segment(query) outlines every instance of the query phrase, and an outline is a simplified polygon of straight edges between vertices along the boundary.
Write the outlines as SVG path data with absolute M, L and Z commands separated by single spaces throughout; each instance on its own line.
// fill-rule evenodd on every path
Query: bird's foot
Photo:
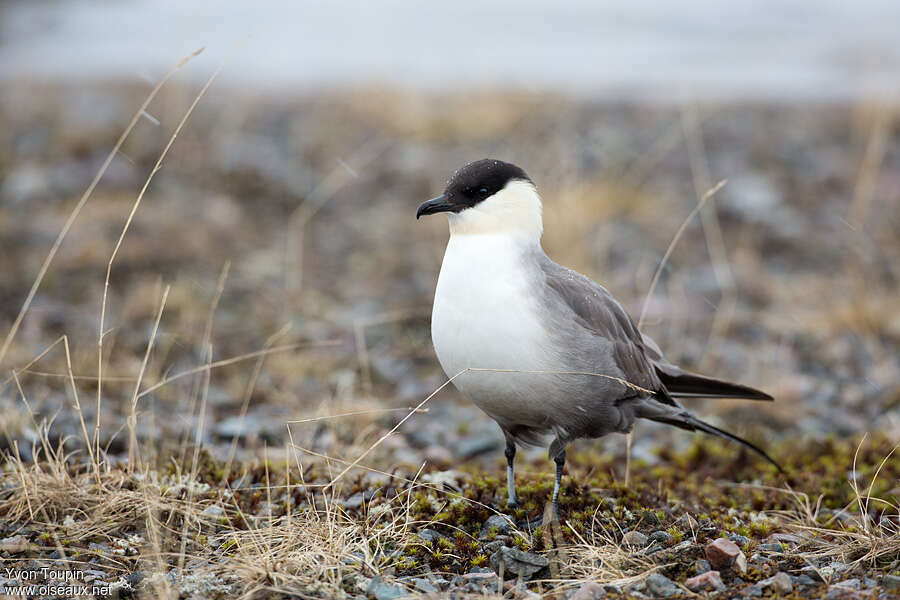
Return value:
M 524 504 L 516 497 L 507 501 L 505 511 L 518 529 L 531 530 L 541 525 L 543 521 L 543 516 L 539 516 L 534 518 L 529 518 L 527 514 L 521 519 L 516 519 L 515 513 L 521 510 L 524 512 Z
M 559 505 L 558 502 L 547 505 L 543 514 L 534 518 L 526 518 L 516 522 L 516 528 L 527 530 L 532 530 L 537 527 L 554 523 L 559 523 L 560 519 Z

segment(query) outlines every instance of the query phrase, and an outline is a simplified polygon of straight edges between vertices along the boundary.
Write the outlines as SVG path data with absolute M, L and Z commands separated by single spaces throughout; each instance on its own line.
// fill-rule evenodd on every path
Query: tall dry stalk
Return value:
M 96 408 L 96 421 L 94 435 L 94 443 L 99 454 L 100 422 L 102 399 L 103 369 L 103 347 L 105 320 L 110 280 L 112 268 L 117 255 L 142 200 L 152 180 L 162 167 L 162 163 L 186 123 L 201 99 L 223 68 L 225 64 L 221 64 L 212 74 L 197 94 L 172 134 L 143 185 L 132 207 L 114 247 L 107 265 L 101 304 L 97 348 L 98 358 Z
M 63 225 L 47 256 L 43 262 L 35 279 L 17 316 L 0 349 L 0 363 L 1 365 L 17 332 L 49 268 L 59 249 L 78 216 L 112 161 L 156 95 L 169 79 L 190 60 L 202 52 L 204 48 L 200 48 L 182 59 L 162 77 L 133 116 L 131 120 L 102 164 L 100 168 Z
M 135 463 L 135 459 L 139 458 L 138 445 L 136 433 L 138 397 L 141 385 L 154 344 L 171 286 L 167 285 L 163 293 L 153 327 L 142 362 L 137 381 L 132 395 L 130 411 L 128 419 L 129 439 L 127 472 L 131 473 L 134 471 Z

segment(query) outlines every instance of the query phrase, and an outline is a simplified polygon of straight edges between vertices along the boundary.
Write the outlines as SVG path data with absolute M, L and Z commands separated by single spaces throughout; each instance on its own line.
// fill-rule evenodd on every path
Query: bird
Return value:
M 577 439 L 602 437 L 611 433 L 629 433 L 638 419 L 646 419 L 731 440 L 758 454 L 783 471 L 760 447 L 700 419 L 679 403 L 678 398 L 727 398 L 772 401 L 774 397 L 757 389 L 687 371 L 666 360 L 659 346 L 639 329 L 622 305 L 603 287 L 586 276 L 553 262 L 542 249 L 542 200 L 532 179 L 519 166 L 493 158 L 468 163 L 453 173 L 441 195 L 419 205 L 415 218 L 442 213 L 448 216 L 450 234 L 436 284 L 431 320 L 432 343 L 439 363 L 456 388 L 498 424 L 504 436 L 507 467 L 507 505 L 511 510 L 520 506 L 515 483 L 514 459 L 519 446 L 547 446 L 549 459 L 556 463 L 556 476 L 551 500 L 554 514 L 558 519 L 560 488 L 568 445 Z

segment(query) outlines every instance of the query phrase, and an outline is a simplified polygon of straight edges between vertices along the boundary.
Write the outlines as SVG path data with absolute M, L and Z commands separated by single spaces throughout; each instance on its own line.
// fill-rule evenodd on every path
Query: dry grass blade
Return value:
M 211 344 L 215 314 L 222 296 L 230 269 L 231 261 L 226 261 L 220 273 L 213 297 L 208 310 L 204 332 L 199 348 L 199 353 L 201 357 L 209 353 L 211 358 Z M 190 404 L 187 414 L 193 416 L 195 412 L 201 385 L 206 379 L 207 371 L 203 371 L 203 376 L 198 378 L 189 396 Z M 189 445 L 190 428 L 185 428 L 182 438 L 181 447 L 181 461 L 185 457 Z
M 97 418 L 95 427 L 94 438 L 97 452 L 99 452 L 100 420 L 102 397 L 103 371 L 103 345 L 105 320 L 111 271 L 117 255 L 146 191 L 155 175 L 162 168 L 162 163 L 181 131 L 196 107 L 224 66 L 224 63 L 211 75 L 198 93 L 178 124 L 158 158 L 153 168 L 144 183 L 134 203 L 117 240 L 107 264 L 101 303 L 98 337 L 97 406 Z
M 256 385 L 264 364 L 267 354 L 261 354 L 257 359 L 252 373 L 245 389 L 243 398 L 238 416 L 239 427 L 243 426 Z M 236 433 L 233 437 L 229 450 L 224 473 L 223 479 L 227 479 L 231 472 L 232 467 L 237 451 L 238 441 L 239 435 Z M 265 342 L 264 349 L 270 348 L 277 340 L 288 332 L 290 328 L 290 323 L 287 323 L 274 334 L 269 337 Z
M 39 354 L 22 367 L 13 370 L 12 375 L 4 381 L 0 389 L 0 391 L 16 378 L 16 375 L 28 371 L 30 367 L 39 361 L 45 356 L 57 345 L 63 342 L 66 336 L 64 335 L 58 338 Z M 55 376 L 64 377 L 68 377 L 68 374 L 54 374 Z
M 216 361 L 173 374 L 154 384 L 137 395 L 139 399 L 179 379 L 207 371 L 275 353 L 284 352 L 306 348 L 335 346 L 341 342 L 336 340 L 328 340 L 320 342 L 309 342 L 292 344 L 264 349 L 229 358 Z
M 347 472 L 358 465 L 366 456 L 386 439 L 395 432 L 410 418 L 415 414 L 433 397 L 452 382 L 457 377 L 468 370 L 468 369 L 456 374 L 438 387 L 413 409 L 390 430 L 380 438 L 351 463 L 347 466 L 325 486 L 325 490 L 332 488 Z
M 713 322 L 704 345 L 704 352 L 698 362 L 702 365 L 707 355 L 710 341 L 719 339 L 732 318 L 736 306 L 735 281 L 728 258 L 726 246 L 715 206 L 708 206 L 699 210 L 701 222 L 717 285 L 722 295 L 720 300 L 715 306 Z M 692 103 L 684 103 L 680 113 L 689 157 L 693 184 L 698 198 L 702 203 L 703 191 L 710 188 L 711 178 L 704 140 L 701 130 L 697 107 Z
M 505 373 L 533 374 L 542 375 L 568 375 L 594 377 L 609 379 L 625 386 L 635 391 L 650 394 L 654 393 L 652 391 L 620 378 L 606 374 L 590 372 L 574 371 L 534 370 L 496 369 L 469 367 L 457 375 L 470 371 Z
M 48 441 L 45 429 L 39 425 L 35 417 L 35 414 L 28 401 L 27 397 L 14 370 L 13 375 L 15 379 L 16 386 L 31 421 L 35 429 L 38 433 L 44 454 L 46 460 L 51 469 L 56 470 L 59 464 L 58 457 L 52 449 Z
M 67 235 L 81 211 L 115 156 L 120 150 L 123 144 L 149 105 L 168 80 L 191 59 L 202 52 L 204 48 L 200 48 L 182 59 L 177 65 L 164 75 L 148 95 L 144 102 L 134 114 L 126 129 L 121 135 L 65 222 L 42 265 L 16 318 L 0 349 L 0 363 L 1 365 L 15 336 L 48 270 L 50 265 Z
M 400 408 L 395 408 L 375 409 L 356 411 L 303 419 L 286 421 L 287 424 L 300 424 L 340 418 L 344 417 L 386 413 L 404 411 L 414 411 L 420 413 L 427 413 L 429 409 L 418 409 L 411 407 L 404 407 Z
M 893 108 L 886 104 L 881 104 L 875 110 L 875 116 L 871 131 L 869 136 L 856 185 L 853 191 L 853 196 L 848 216 L 850 222 L 856 225 L 863 225 L 867 219 L 878 178 L 879 172 L 889 145 L 889 137 L 893 116 Z
M 151 334 L 132 395 L 130 412 L 128 420 L 129 438 L 128 461 L 128 472 L 133 473 L 135 465 L 135 459 L 139 457 L 136 432 L 138 396 L 140 388 L 154 344 L 164 310 L 171 287 L 166 285 L 160 304 Z
M 354 463 L 318 452 L 311 449 L 302 447 L 291 441 L 289 446 L 298 451 L 336 464 L 347 465 L 375 474 L 382 476 L 390 480 L 411 485 L 453 498 L 463 502 L 471 504 L 490 511 L 495 514 L 502 514 L 496 509 L 488 505 L 466 497 L 461 494 L 445 489 L 440 486 L 422 482 L 362 464 L 358 462 Z M 331 484 L 303 484 L 303 488 L 325 490 Z
M 94 469 L 98 485 L 100 484 L 100 475 L 99 456 L 94 452 L 87 429 L 83 411 L 81 406 L 77 387 L 72 373 L 71 358 L 68 341 L 68 337 L 64 335 L 63 341 L 65 352 L 67 370 L 69 374 L 69 381 L 73 396 L 75 408 L 78 415 L 80 424 L 91 463 Z M 99 452 L 99 445 L 96 450 Z
M 363 319 L 358 320 L 354 322 L 354 333 L 357 350 L 357 356 L 362 376 L 363 393 L 371 397 L 373 390 L 370 357 L 366 337 L 366 332 L 368 328 L 378 325 L 398 322 L 417 317 L 430 315 L 431 311 L 430 307 L 423 307 L 404 310 L 394 310 Z
M 656 567 L 650 561 L 634 555 L 625 549 L 616 541 L 616 537 L 603 526 L 599 519 L 600 506 L 594 512 L 589 531 L 582 534 L 567 523 L 566 527 L 578 542 L 568 547 L 568 558 L 566 574 L 569 579 L 560 582 L 570 584 L 590 580 L 626 586 L 639 582 L 654 571 Z M 638 575 L 630 575 L 636 570 Z
M 307 226 L 312 219 L 334 196 L 341 189 L 359 177 L 358 173 L 349 167 L 346 161 L 340 160 L 338 166 L 333 169 L 288 216 L 285 255 L 284 287 L 286 300 L 295 296 L 302 287 L 304 259 L 304 239 Z M 383 153 L 387 146 L 381 140 L 362 145 L 349 160 L 359 168 L 365 167 Z M 285 301 L 285 310 L 291 308 Z
M 800 555 L 813 566 L 823 559 L 873 566 L 880 563 L 888 563 L 900 555 L 900 504 L 887 499 L 872 496 L 873 487 L 890 459 L 900 446 L 896 445 L 884 456 L 872 475 L 865 492 L 856 479 L 858 454 L 868 436 L 864 435 L 853 456 L 852 473 L 848 483 L 854 494 L 853 501 L 830 517 L 823 518 L 819 501 L 812 503 L 807 495 L 786 490 L 793 497 L 797 507 L 791 511 L 781 511 L 772 513 L 784 522 L 804 540 L 805 551 Z M 871 513 L 873 503 L 883 508 L 879 519 Z M 853 504 L 858 511 L 854 513 L 848 510 Z
M 639 330 L 643 324 L 650 301 L 663 270 L 679 240 L 680 240 L 690 222 L 699 214 L 705 204 L 719 191 L 727 184 L 727 180 L 723 179 L 714 186 L 705 192 L 696 206 L 688 215 L 684 220 L 667 248 L 654 274 L 643 305 L 638 322 Z

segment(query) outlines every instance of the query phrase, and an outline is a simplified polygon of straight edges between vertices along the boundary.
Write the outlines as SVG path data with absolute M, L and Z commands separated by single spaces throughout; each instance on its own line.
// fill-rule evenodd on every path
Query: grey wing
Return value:
M 542 253 L 541 270 L 545 279 L 548 304 L 553 307 L 550 312 L 556 316 L 554 325 L 563 339 L 571 363 L 622 379 L 632 384 L 651 391 L 655 399 L 672 406 L 680 406 L 669 395 L 659 377 L 654 361 L 663 359 L 656 344 L 641 335 L 635 323 L 617 300 L 604 288 L 583 275 L 556 264 Z M 632 388 L 619 384 L 621 399 L 641 395 Z

